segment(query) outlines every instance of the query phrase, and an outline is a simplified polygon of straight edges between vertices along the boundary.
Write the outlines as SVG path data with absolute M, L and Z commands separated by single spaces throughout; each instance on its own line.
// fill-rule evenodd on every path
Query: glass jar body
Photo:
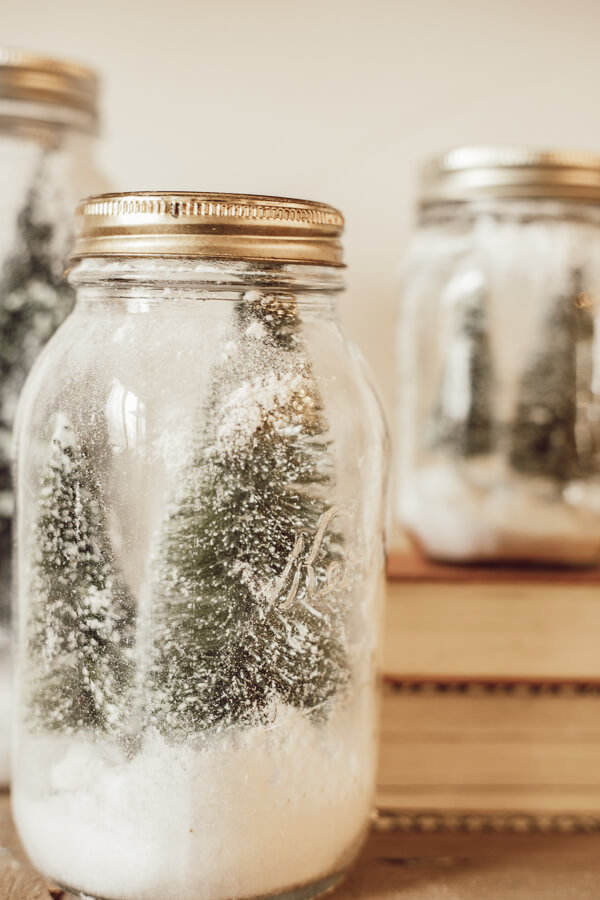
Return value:
M 600 294 L 600 209 L 589 204 L 542 200 L 503 200 L 434 205 L 424 212 L 409 253 L 398 334 L 399 472 L 396 509 L 399 518 L 431 557 L 451 561 L 531 561 L 568 565 L 590 565 L 600 561 L 600 414 L 597 298 Z
M 327 277 L 313 270 L 226 263 L 82 263 L 73 275 L 80 284 L 76 309 L 51 342 L 28 381 L 20 407 L 18 485 L 19 701 L 13 800 L 20 835 L 37 867 L 66 888 L 106 900 L 209 900 L 268 896 L 314 897 L 337 881 L 358 849 L 371 812 L 376 756 L 376 666 L 383 559 L 382 542 L 386 440 L 381 414 L 360 359 L 341 334 Z
M 70 248 L 72 213 L 77 198 L 96 189 L 102 183 L 93 166 L 92 155 L 93 139 L 63 117 L 57 122 L 54 117 L 59 113 L 30 103 L 0 100 L 0 188 L 3 201 L 0 213 L 0 311 L 1 321 L 0 358 L 0 783 L 9 783 L 10 694 L 11 684 L 8 637 L 11 599 L 11 541 L 13 498 L 11 480 L 13 423 L 18 397 L 28 372 L 42 347 L 73 306 L 73 292 L 63 276 Z

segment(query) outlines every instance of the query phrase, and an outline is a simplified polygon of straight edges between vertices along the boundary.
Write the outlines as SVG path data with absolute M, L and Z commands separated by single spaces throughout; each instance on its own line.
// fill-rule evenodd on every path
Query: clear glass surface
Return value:
M 77 198 L 98 188 L 99 182 L 91 156 L 92 138 L 79 130 L 80 123 L 70 120 L 66 112 L 46 105 L 0 100 L 0 294 L 0 786 L 9 782 L 11 666 L 9 656 L 11 589 L 11 544 L 13 497 L 11 480 L 13 424 L 18 397 L 28 372 L 43 346 L 72 308 L 73 292 L 64 277 L 71 236 L 72 211 Z
M 451 561 L 528 561 L 567 565 L 587 565 L 600 563 L 600 358 L 598 348 L 598 298 L 600 294 L 600 210 L 584 203 L 497 200 L 435 206 L 423 213 L 408 256 L 398 333 L 398 443 L 399 472 L 396 510 L 401 521 L 431 557 Z
M 365 834 L 372 808 L 376 759 L 376 679 L 382 585 L 386 437 L 382 414 L 360 355 L 343 335 L 335 306 L 342 282 L 336 270 L 239 263 L 99 260 L 82 262 L 71 275 L 79 290 L 76 308 L 38 360 L 22 396 L 18 425 L 18 723 L 12 803 L 21 838 L 40 871 L 74 891 L 108 900 L 223 900 L 277 896 L 309 898 L 329 888 L 348 866 Z

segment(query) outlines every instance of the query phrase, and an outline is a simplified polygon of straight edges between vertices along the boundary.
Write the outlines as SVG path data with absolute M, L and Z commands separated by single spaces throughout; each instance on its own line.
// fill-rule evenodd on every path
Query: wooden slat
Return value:
M 549 583 L 539 586 L 486 583 L 443 583 L 388 581 L 383 667 L 385 674 L 398 680 L 422 677 L 426 679 L 513 679 L 591 681 L 600 679 L 600 586 Z
M 589 584 L 600 585 L 600 567 L 576 568 L 531 565 L 509 566 L 508 565 L 446 564 L 428 560 L 416 546 L 391 552 L 388 557 L 387 568 L 387 577 L 391 580 L 406 582 L 463 583 L 500 583 L 542 585 L 550 583 L 569 584 Z
M 417 693 L 389 688 L 384 691 L 378 788 L 378 806 L 405 809 L 434 809 L 472 811 L 504 811 L 600 813 L 600 695 L 538 696 L 532 693 L 522 695 L 439 693 L 431 691 Z

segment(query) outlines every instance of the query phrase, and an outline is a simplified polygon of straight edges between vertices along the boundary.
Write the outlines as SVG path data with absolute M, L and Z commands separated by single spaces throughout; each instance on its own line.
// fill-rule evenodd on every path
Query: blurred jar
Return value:
M 77 199 L 104 187 L 94 167 L 92 152 L 97 129 L 96 78 L 91 71 L 76 65 L 0 48 L 0 246 L 0 784 L 8 782 L 9 726 L 6 716 L 9 705 L 7 632 L 10 614 L 10 586 L 11 524 L 13 501 L 11 483 L 12 429 L 17 400 L 25 378 L 39 351 L 72 308 L 73 292 L 63 276 L 71 244 L 72 212 Z
M 600 559 L 600 358 L 598 323 L 600 291 L 600 157 L 580 153 L 539 152 L 509 148 L 461 148 L 437 159 L 424 169 L 418 223 L 408 254 L 398 339 L 399 408 L 397 512 L 402 523 L 431 558 L 449 561 L 528 561 L 567 565 L 596 564 Z
M 339 323 L 336 300 L 343 288 L 340 237 L 343 221 L 337 210 L 319 204 L 243 196 L 134 194 L 93 198 L 82 206 L 72 281 L 77 287 L 77 306 L 33 370 L 23 393 L 18 426 L 19 707 L 12 803 L 22 840 L 38 868 L 68 889 L 112 900 L 218 900 L 255 897 L 310 898 L 333 887 L 357 853 L 372 810 L 376 761 L 376 665 L 383 569 L 383 531 L 386 440 L 381 411 L 357 351 L 346 341 Z

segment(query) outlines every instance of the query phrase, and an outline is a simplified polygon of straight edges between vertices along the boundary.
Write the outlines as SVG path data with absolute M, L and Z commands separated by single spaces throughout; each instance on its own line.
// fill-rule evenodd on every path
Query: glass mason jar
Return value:
M 584 154 L 523 151 L 515 149 L 462 148 L 437 160 L 425 170 L 419 224 L 409 252 L 399 332 L 399 472 L 397 510 L 401 521 L 431 558 L 453 561 L 531 561 L 567 565 L 588 565 L 600 562 L 600 368 L 598 314 L 600 291 L 600 158 Z
M 102 188 L 91 158 L 97 118 L 96 79 L 92 72 L 78 66 L 0 48 L 0 188 L 3 203 L 0 209 L 0 783 L 8 782 L 10 682 L 9 646 L 11 529 L 13 502 L 11 483 L 12 431 L 17 399 L 27 373 L 41 348 L 73 306 L 73 291 L 63 276 L 70 248 L 72 212 L 77 198 Z
M 328 890 L 340 879 L 363 840 L 372 807 L 376 758 L 376 668 L 383 567 L 385 426 L 361 356 L 343 336 L 335 306 L 341 288 L 341 215 L 328 206 L 281 199 L 209 194 L 124 194 L 93 198 L 81 205 L 73 282 L 77 287 L 76 309 L 48 346 L 28 380 L 20 406 L 18 429 L 18 726 L 13 784 L 14 813 L 25 847 L 39 870 L 75 893 L 110 900 L 221 900 L 256 897 L 309 898 Z

